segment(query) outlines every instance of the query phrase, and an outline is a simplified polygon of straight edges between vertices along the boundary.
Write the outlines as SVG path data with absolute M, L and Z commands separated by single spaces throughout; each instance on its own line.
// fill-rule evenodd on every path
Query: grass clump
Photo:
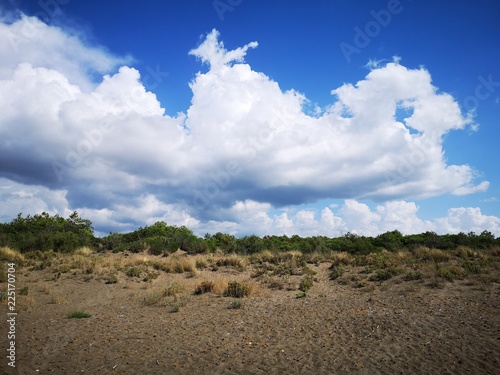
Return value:
M 397 275 L 401 272 L 395 267 L 388 267 L 390 268 L 379 269 L 375 271 L 375 274 L 371 275 L 369 278 L 370 281 L 383 281 L 388 280 Z
M 463 260 L 462 262 L 462 266 L 466 273 L 469 274 L 479 274 L 483 272 L 483 262 L 476 260 Z
M 230 281 L 227 287 L 224 292 L 224 297 L 228 297 L 241 298 L 249 296 L 251 291 L 251 287 L 249 285 L 235 281 Z
M 72 312 L 67 315 L 67 318 L 72 319 L 90 318 L 92 315 L 89 313 L 82 311 L 78 310 L 73 312 Z
M 183 291 L 183 287 L 179 284 L 174 282 L 163 290 L 163 293 L 162 293 L 164 297 L 175 296 Z
M 112 275 L 106 280 L 105 284 L 113 284 L 118 283 L 118 279 L 116 275 Z
M 313 277 L 307 276 L 301 280 L 299 287 L 299 291 L 300 290 L 305 293 L 312 287 L 314 282 L 312 278 Z
M 167 258 L 166 266 L 174 273 L 182 273 L 187 272 L 196 273 L 196 266 L 194 261 L 187 257 L 174 255 Z
M 162 301 L 163 297 L 163 293 L 162 293 L 159 291 L 154 291 L 152 292 L 147 294 L 144 298 L 143 302 L 145 306 L 151 306 L 159 304 Z
M 140 277 L 141 273 L 141 269 L 138 267 L 130 267 L 125 270 L 125 274 L 130 277 Z
M 228 307 L 228 309 L 240 309 L 242 306 L 242 302 L 240 301 L 234 300 L 236 301 L 231 301 Z
M 25 261 L 25 258 L 23 254 L 22 254 L 17 250 L 15 250 L 9 247 L 3 246 L 5 247 L 0 247 L 0 260 L 10 262 L 16 263 L 18 265 L 23 265 Z
M 409 271 L 405 274 L 404 279 L 406 281 L 422 280 L 424 278 L 424 274 L 422 272 L 418 271 Z
M 214 291 L 215 284 L 213 282 L 209 281 L 205 281 L 196 287 L 196 288 L 194 292 L 195 295 L 199 295 L 207 293 L 210 293 Z
M 343 270 L 341 266 L 339 265 L 332 264 L 329 268 L 330 272 L 330 277 L 329 275 L 330 280 L 335 280 L 343 275 Z
M 229 255 L 231 256 L 226 256 L 221 258 L 216 261 L 216 266 L 221 267 L 223 267 L 221 266 L 233 268 L 241 272 L 245 270 L 246 268 L 246 262 L 245 258 L 242 257 L 237 255 Z

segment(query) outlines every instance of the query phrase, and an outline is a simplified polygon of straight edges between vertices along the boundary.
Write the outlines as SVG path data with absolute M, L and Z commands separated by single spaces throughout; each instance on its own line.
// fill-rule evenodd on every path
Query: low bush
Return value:
M 371 281 L 383 281 L 388 280 L 397 275 L 401 272 L 395 267 L 388 267 L 390 268 L 379 269 L 375 271 L 375 274 L 370 276 L 369 279 Z
M 166 288 L 164 290 L 162 294 L 166 297 L 171 296 L 175 296 L 183 290 L 183 287 L 177 283 L 174 282 Z
M 141 273 L 141 269 L 138 267 L 130 267 L 125 270 L 125 274 L 130 277 L 140 277 Z
M 234 281 L 230 281 L 232 282 L 229 282 L 227 287 L 224 292 L 224 296 L 227 297 L 242 298 L 250 295 L 251 289 L 249 285 L 241 283 Z
M 299 287 L 299 291 L 300 290 L 305 293 L 312 287 L 314 282 L 312 278 L 313 277 L 307 276 L 301 280 Z
M 341 266 L 332 264 L 333 265 L 329 267 L 330 273 L 330 277 L 329 275 L 330 280 L 335 280 L 341 276 L 343 275 L 343 270 Z
M 231 302 L 228 307 L 230 309 L 239 309 L 243 306 L 242 305 L 241 301 L 231 301 Z
M 422 280 L 424 276 L 422 272 L 418 271 L 409 271 L 405 274 L 404 279 L 405 281 Z
M 25 261 L 25 257 L 17 250 L 15 250 L 9 247 L 0 247 L 0 260 L 10 262 L 16 263 L 16 265 L 23 265 Z
M 196 288 L 194 292 L 195 295 L 199 295 L 207 293 L 213 292 L 215 285 L 213 282 L 209 281 L 205 281 L 196 287 Z

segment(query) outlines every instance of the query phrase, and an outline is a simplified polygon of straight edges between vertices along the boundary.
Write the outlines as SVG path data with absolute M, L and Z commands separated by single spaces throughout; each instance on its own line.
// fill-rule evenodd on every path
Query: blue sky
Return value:
M 43 1 L 4 0 L 1 4 L 0 59 L 0 172 L 0 220 L 8 221 L 17 215 L 46 211 L 66 215 L 74 209 L 93 221 L 98 234 L 130 230 L 161 220 L 191 227 L 197 234 L 227 232 L 237 235 L 254 234 L 338 235 L 349 231 L 372 236 L 396 228 L 407 234 L 432 230 L 440 233 L 490 230 L 500 236 L 500 198 L 497 141 L 499 137 L 500 91 L 500 4 L 494 0 L 470 1 L 260 1 L 239 0 L 163 2 L 47 0 Z

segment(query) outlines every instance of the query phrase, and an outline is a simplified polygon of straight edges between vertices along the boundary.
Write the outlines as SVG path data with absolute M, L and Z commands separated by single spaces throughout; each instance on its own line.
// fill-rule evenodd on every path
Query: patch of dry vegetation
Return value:
M 9 247 L 3 246 L 5 247 L 0 247 L 0 260 L 3 261 L 15 263 L 15 264 L 20 266 L 24 265 L 24 264 L 26 260 L 23 254 L 22 254 L 17 250 L 15 250 Z

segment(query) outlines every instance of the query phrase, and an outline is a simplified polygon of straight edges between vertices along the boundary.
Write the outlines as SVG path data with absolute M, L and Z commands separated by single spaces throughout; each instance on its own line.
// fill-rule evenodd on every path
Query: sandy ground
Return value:
M 122 278 L 115 284 L 106 284 L 101 280 L 66 274 L 54 281 L 48 271 L 18 271 L 17 287 L 28 286 L 29 295 L 17 295 L 19 310 L 16 324 L 17 366 L 15 370 L 8 367 L 6 357 L 2 355 L 0 370 L 4 374 L 306 374 L 498 374 L 500 366 L 500 284 L 466 280 L 443 282 L 440 288 L 432 288 L 423 281 L 404 282 L 391 280 L 359 288 L 329 280 L 327 270 L 328 264 L 321 264 L 317 269 L 317 280 L 306 298 L 296 298 L 297 290 L 271 290 L 255 284 L 248 271 L 241 273 L 230 270 L 203 271 L 194 275 L 164 273 L 149 283 L 132 278 Z M 202 281 L 215 277 L 241 280 L 254 284 L 256 292 L 249 297 L 241 299 L 242 306 L 238 309 L 227 308 L 234 299 L 215 294 L 192 295 L 193 288 Z M 146 305 L 147 296 L 175 282 L 184 288 L 176 297 L 165 297 L 162 303 Z M 4 301 L 0 306 L 3 315 L 1 336 L 2 352 L 6 353 L 7 339 L 5 320 L 7 305 Z M 67 313 L 81 309 L 93 315 L 86 319 L 67 319 Z

